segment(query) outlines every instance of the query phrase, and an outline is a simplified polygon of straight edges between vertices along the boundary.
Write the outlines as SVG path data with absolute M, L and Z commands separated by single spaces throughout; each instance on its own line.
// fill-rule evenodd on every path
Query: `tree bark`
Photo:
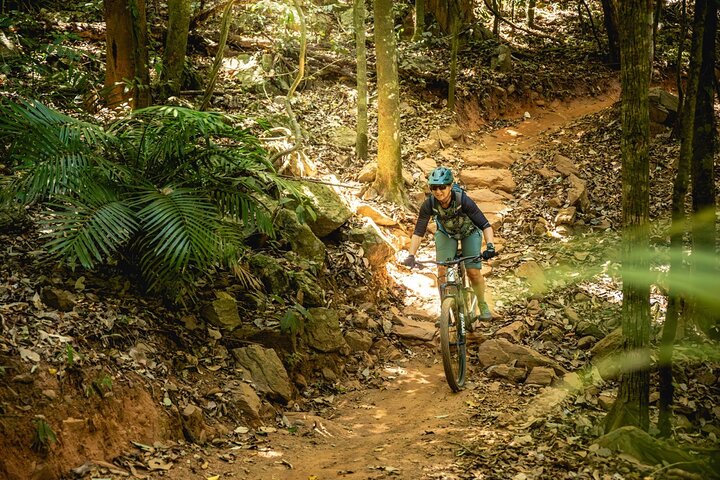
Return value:
M 412 39 L 413 43 L 422 40 L 424 31 L 425 23 L 425 0 L 415 0 L 414 27 Z
M 145 6 L 145 0 L 104 0 L 104 7 L 106 26 L 106 58 L 105 97 L 109 106 L 114 107 L 127 102 L 133 110 L 151 105 L 148 53 L 147 48 L 147 30 Z
M 405 203 L 405 192 L 402 177 L 400 131 L 400 116 L 399 83 L 396 53 L 396 44 L 392 11 L 392 0 L 375 0 L 374 10 L 375 26 L 375 38 L 378 104 L 378 169 L 373 188 L 387 200 L 398 203 Z
M 451 29 L 451 48 L 450 71 L 450 78 L 448 84 L 449 85 L 448 92 L 448 109 L 453 112 L 455 105 L 455 97 L 457 74 L 457 56 L 459 45 L 459 34 L 461 19 L 458 17 L 454 17 L 452 21 L 453 25 Z
M 356 76 L 357 94 L 357 117 L 356 140 L 356 158 L 364 162 L 368 160 L 368 122 L 367 99 L 367 57 L 365 43 L 366 39 L 365 32 L 365 20 L 366 16 L 364 0 L 354 0 L 354 24 L 355 32 L 357 72 Z M 418 0 L 420 3 L 424 0 Z
M 702 59 L 702 45 L 704 21 L 708 0 L 697 0 L 695 7 L 695 17 L 693 23 L 693 33 L 685 101 L 681 116 L 681 144 L 676 175 L 673 185 L 671 239 L 671 260 L 670 265 L 668 305 L 659 354 L 660 408 L 658 427 L 662 435 L 669 436 L 671 432 L 671 410 L 673 398 L 672 369 L 672 355 L 683 304 L 683 299 L 679 291 L 677 278 L 681 276 L 687 267 L 683 264 L 683 240 L 685 229 L 685 203 L 688 192 L 693 143 L 696 103 L 699 81 L 700 66 Z
M 168 22 L 165 49 L 163 57 L 163 68 L 161 77 L 163 81 L 162 98 L 166 99 L 170 96 L 179 94 L 182 84 L 182 75 L 184 68 L 188 38 L 191 12 L 191 4 L 190 0 L 168 0 Z
M 621 111 L 622 133 L 621 140 L 622 176 L 623 238 L 622 246 L 623 284 L 622 327 L 625 354 L 629 360 L 621 376 L 618 396 L 606 419 L 605 428 L 606 433 L 622 426 L 631 425 L 647 430 L 649 426 L 649 385 L 650 375 L 649 334 L 650 330 L 648 241 L 649 197 L 649 100 L 650 64 L 648 55 L 651 47 L 651 0 L 623 0 L 620 7 L 621 33 Z
M 699 257 L 692 265 L 699 273 L 705 275 L 717 274 L 717 263 L 710 260 L 713 256 L 716 243 L 715 220 L 716 199 L 714 168 L 714 156 L 716 149 L 716 122 L 713 108 L 715 88 L 715 52 L 717 28 L 717 4 L 713 1 L 708 1 L 706 14 L 704 20 L 704 28 L 702 44 L 702 59 L 699 74 L 699 81 L 696 104 L 691 169 L 693 220 L 692 224 L 694 245 L 693 250 L 694 257 Z M 717 327 L 720 323 L 720 316 L 714 309 L 694 301 L 693 306 L 693 319 L 700 329 L 707 334 L 718 336 Z
M 620 35 L 618 25 L 618 8 L 616 2 L 618 0 L 602 0 L 602 4 L 604 17 L 604 22 L 608 39 L 608 64 L 615 67 L 620 66 Z
M 533 28 L 535 27 L 535 16 L 536 0 L 528 0 L 527 4 L 526 15 L 526 19 L 528 27 Z

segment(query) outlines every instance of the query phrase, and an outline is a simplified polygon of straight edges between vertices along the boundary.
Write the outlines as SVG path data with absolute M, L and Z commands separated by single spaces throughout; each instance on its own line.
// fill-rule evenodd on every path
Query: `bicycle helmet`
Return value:
M 453 180 L 453 175 L 450 169 L 443 167 L 436 167 L 430 174 L 428 178 L 428 184 L 432 186 L 433 185 L 448 185 L 452 184 Z

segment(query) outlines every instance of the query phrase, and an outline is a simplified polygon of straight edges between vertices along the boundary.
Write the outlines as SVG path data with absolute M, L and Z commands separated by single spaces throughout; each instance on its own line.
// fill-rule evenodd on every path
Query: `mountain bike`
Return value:
M 441 352 L 446 379 L 452 391 L 457 392 L 463 388 L 466 378 L 466 334 L 467 328 L 476 318 L 478 311 L 478 303 L 477 298 L 466 274 L 465 260 L 475 261 L 481 256 L 477 256 L 457 256 L 452 260 L 440 262 L 436 261 L 417 261 L 417 263 L 429 263 L 446 267 L 446 281 L 439 286 L 441 302 L 441 312 L 439 322 Z

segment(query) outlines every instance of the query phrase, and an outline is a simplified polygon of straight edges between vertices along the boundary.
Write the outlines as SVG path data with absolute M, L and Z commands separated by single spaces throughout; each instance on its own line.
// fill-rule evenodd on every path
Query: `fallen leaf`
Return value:
M 153 458 L 149 460 L 147 465 L 149 470 L 162 470 L 167 471 L 173 466 L 173 462 L 165 462 L 162 460 L 157 458 Z

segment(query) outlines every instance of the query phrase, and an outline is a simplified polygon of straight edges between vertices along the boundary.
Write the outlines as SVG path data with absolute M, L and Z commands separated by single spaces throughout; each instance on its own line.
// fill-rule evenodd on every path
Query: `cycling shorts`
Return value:
M 458 245 L 458 240 L 450 237 L 446 234 L 438 230 L 435 234 L 436 258 L 437 261 L 446 261 L 454 259 L 457 253 Z M 476 229 L 468 236 L 460 240 L 462 247 L 462 256 L 481 255 L 482 240 L 480 231 Z M 467 269 L 481 269 L 482 265 L 480 259 L 475 262 L 466 259 L 465 264 Z

